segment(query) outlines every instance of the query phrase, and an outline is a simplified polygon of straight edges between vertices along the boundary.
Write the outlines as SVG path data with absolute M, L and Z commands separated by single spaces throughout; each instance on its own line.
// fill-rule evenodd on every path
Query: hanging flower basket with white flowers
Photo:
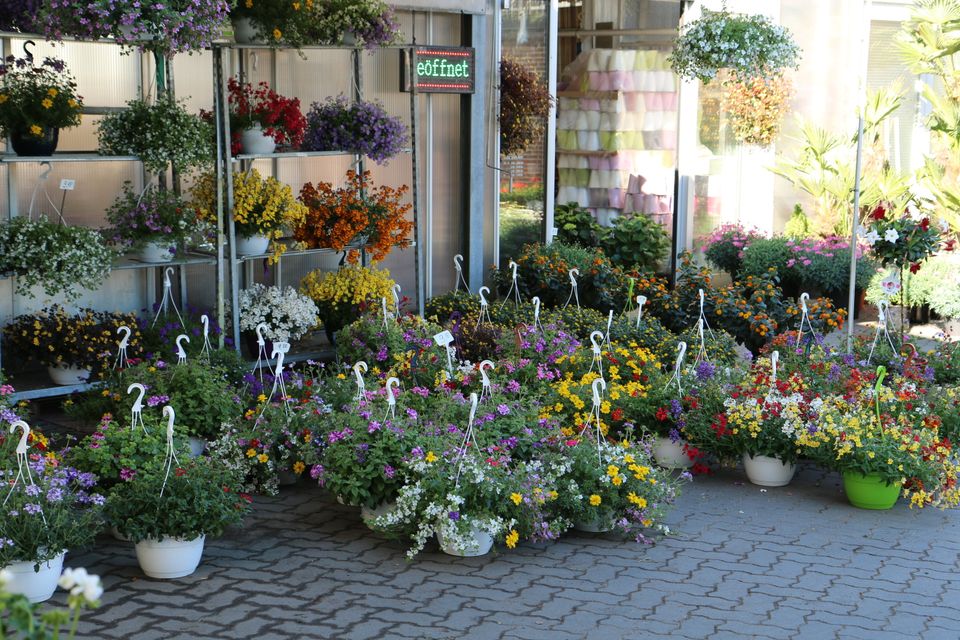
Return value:
M 797 67 L 800 50 L 788 29 L 774 23 L 767 16 L 732 13 L 724 8 L 720 11 L 704 10 L 702 17 L 688 24 L 677 39 L 669 59 L 673 70 L 682 78 L 709 83 L 717 74 L 720 69 L 728 69 L 736 80 L 743 82 L 780 75 L 785 69 Z

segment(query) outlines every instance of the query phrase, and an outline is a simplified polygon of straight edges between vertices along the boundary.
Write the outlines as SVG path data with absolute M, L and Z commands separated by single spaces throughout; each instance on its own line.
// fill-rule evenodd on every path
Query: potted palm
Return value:
M 91 490 L 95 483 L 95 476 L 51 461 L 34 447 L 27 447 L 27 425 L 20 422 L 24 430 L 19 439 L 26 452 L 18 456 L 22 465 L 31 467 L 29 472 L 14 461 L 13 456 L 6 455 L 0 463 L 0 472 L 3 476 L 4 512 L 3 528 L 0 534 L 0 572 L 6 572 L 13 579 L 5 586 L 9 592 L 24 594 L 32 603 L 48 600 L 55 591 L 66 551 L 91 545 L 99 528 L 103 497 Z M 4 451 L 10 447 L 0 447 Z
M 61 59 L 45 57 L 39 66 L 35 66 L 33 58 L 19 59 L 11 55 L 7 57 L 0 69 L 0 130 L 10 137 L 11 146 L 18 155 L 29 156 L 50 156 L 57 147 L 60 129 L 78 126 L 81 122 L 82 100 L 76 91 L 77 84 Z
M 166 579 L 186 576 L 194 572 L 201 559 L 206 536 L 219 536 L 227 526 L 240 524 L 249 507 L 249 498 L 237 492 L 238 482 L 235 474 L 210 458 L 197 458 L 181 464 L 171 457 L 167 466 L 158 465 L 115 487 L 107 503 L 107 515 L 120 534 L 135 542 L 138 561 L 145 574 L 151 577 Z

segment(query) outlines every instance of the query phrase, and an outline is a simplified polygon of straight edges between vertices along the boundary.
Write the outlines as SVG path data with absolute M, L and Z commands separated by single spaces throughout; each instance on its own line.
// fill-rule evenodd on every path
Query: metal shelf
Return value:
M 362 250 L 364 247 L 356 245 L 349 245 L 341 250 L 336 250 L 329 248 L 319 248 L 300 250 L 288 249 L 281 254 L 280 258 L 314 255 L 322 255 L 339 254 L 345 251 L 358 250 Z M 253 260 L 265 259 L 273 257 L 273 253 L 269 253 L 250 255 L 237 256 L 237 263 Z M 416 247 L 416 243 L 412 241 L 403 247 L 403 249 Z
M 333 151 L 298 151 L 278 152 L 267 154 L 239 154 L 231 158 L 233 162 L 263 159 L 309 158 L 318 157 L 347 156 L 354 156 L 358 155 L 355 151 L 343 150 L 335 150 Z M 411 148 L 404 148 L 398 153 L 411 153 Z
M 0 154 L 0 162 L 5 163 L 30 163 L 53 162 L 122 162 L 139 161 L 139 157 L 135 156 L 113 156 L 101 155 L 95 152 L 65 152 L 63 153 L 56 153 L 50 156 L 20 156 L 12 154 Z
M 188 252 L 186 257 L 182 258 L 176 258 L 170 261 L 153 263 L 139 261 L 138 259 L 128 256 L 123 257 L 113 266 L 113 270 L 145 269 L 159 267 L 191 265 L 199 265 L 204 264 L 209 265 L 216 264 L 217 258 L 215 255 L 198 252 Z

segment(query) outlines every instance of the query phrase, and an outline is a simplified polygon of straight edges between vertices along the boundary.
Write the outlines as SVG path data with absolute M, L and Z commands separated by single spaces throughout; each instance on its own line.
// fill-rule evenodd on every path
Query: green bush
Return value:
M 644 213 L 631 216 L 621 216 L 616 219 L 611 227 L 604 229 L 600 237 L 600 245 L 614 264 L 627 269 L 638 269 L 642 271 L 656 271 L 662 259 L 668 254 L 670 247 L 670 239 L 662 226 Z
M 812 232 L 812 228 L 808 217 L 807 217 L 800 204 L 796 204 L 791 217 L 786 223 L 784 233 L 787 237 L 795 239 L 803 239 L 811 236 Z
M 549 245 L 535 244 L 524 247 L 523 252 L 515 260 L 518 264 L 518 284 L 523 299 L 528 300 L 538 295 L 544 308 L 560 306 L 567 302 L 571 289 L 569 274 L 570 269 L 578 269 L 577 287 L 580 306 L 593 308 L 605 312 L 610 309 L 620 310 L 624 306 L 626 294 L 626 279 L 622 272 L 613 265 L 602 250 L 569 245 L 559 242 L 554 242 Z M 500 268 L 494 270 L 493 278 L 498 294 L 502 296 L 509 290 L 512 279 L 511 271 L 504 262 Z M 576 306 L 572 299 L 569 304 Z
M 789 291 L 794 291 L 801 287 L 805 274 L 802 268 L 802 263 L 792 262 L 794 253 L 788 245 L 788 239 L 784 237 L 773 237 L 771 238 L 759 238 L 752 240 L 748 246 L 744 248 L 740 275 L 751 275 L 760 277 L 768 274 L 770 268 L 775 268 L 781 287 Z
M 502 259 L 516 259 L 525 245 L 542 240 L 542 215 L 523 206 L 510 203 L 502 203 L 500 209 L 500 255 Z
M 588 247 L 594 247 L 599 245 L 599 236 L 602 230 L 591 212 L 582 208 L 575 202 L 557 205 L 554 214 L 554 225 L 558 231 L 555 239 L 566 244 Z

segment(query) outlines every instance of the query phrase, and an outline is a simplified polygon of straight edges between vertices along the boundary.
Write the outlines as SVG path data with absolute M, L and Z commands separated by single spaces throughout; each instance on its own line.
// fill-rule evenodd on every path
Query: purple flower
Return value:
M 39 495 L 41 491 L 39 487 L 35 485 L 27 485 L 24 491 L 26 495 L 31 497 L 35 497 Z
M 697 380 L 702 382 L 710 379 L 716 374 L 716 367 L 711 363 L 709 361 L 703 360 L 696 366 L 695 372 Z
M 53 487 L 47 492 L 46 496 L 47 502 L 59 502 L 63 499 L 64 493 L 62 489 L 58 487 Z
M 120 476 L 121 480 L 128 481 L 133 479 L 136 473 L 135 471 L 129 468 L 123 468 L 120 472 Z
M 350 103 L 344 95 L 330 97 L 323 104 L 314 102 L 307 115 L 308 129 L 302 145 L 303 150 L 320 151 L 338 150 L 343 151 L 353 151 L 369 157 L 379 164 L 384 164 L 387 159 L 400 152 L 408 140 L 405 126 L 400 118 L 388 116 L 381 104 L 359 101 Z
M 28 503 L 23 506 L 25 512 L 31 515 L 36 515 L 42 512 L 42 510 L 39 504 L 32 503 Z
M 391 479 L 395 478 L 396 469 L 389 465 L 384 465 L 383 469 L 383 473 L 386 478 Z
M 501 403 L 497 407 L 497 411 L 501 416 L 505 416 L 511 413 L 509 406 Z
M 407 416 L 412 420 L 416 420 L 418 419 L 418 415 L 417 411 L 411 408 L 407 408 L 406 411 Z
M 460 513 L 457 511 L 450 511 L 448 514 L 449 519 L 452 521 L 458 521 L 460 518 Z

